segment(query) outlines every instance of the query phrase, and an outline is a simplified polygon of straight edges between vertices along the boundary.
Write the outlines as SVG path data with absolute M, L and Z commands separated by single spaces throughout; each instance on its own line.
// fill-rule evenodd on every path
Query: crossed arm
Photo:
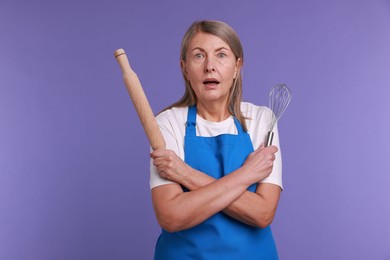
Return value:
M 161 177 L 171 180 L 176 183 L 158 186 L 152 189 L 152 200 L 157 219 L 162 228 L 170 232 L 178 231 L 190 228 L 202 222 L 218 212 L 222 211 L 232 217 L 246 224 L 259 227 L 266 227 L 272 222 L 277 208 L 281 190 L 279 186 L 260 182 L 271 173 L 277 150 L 276 146 L 261 147 L 249 155 L 242 167 L 218 180 L 192 168 L 180 159 L 172 150 L 156 150 L 150 154 Z M 255 193 L 245 190 L 254 183 L 259 183 Z M 190 192 L 183 192 L 181 185 L 187 188 Z

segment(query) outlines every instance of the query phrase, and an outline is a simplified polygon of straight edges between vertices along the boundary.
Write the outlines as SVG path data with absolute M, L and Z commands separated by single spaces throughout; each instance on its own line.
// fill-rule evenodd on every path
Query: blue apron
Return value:
M 170 233 L 163 230 L 157 242 L 155 253 L 155 260 L 176 260 L 193 259 L 222 260 L 229 259 L 233 260 L 268 259 L 279 259 L 270 226 L 263 229 L 250 226 L 245 224 L 230 217 L 221 211 L 195 227 L 183 231 Z M 254 151 L 253 147 L 249 134 L 244 131 L 238 120 L 235 117 L 234 120 L 238 133 L 237 135 L 229 134 L 223 134 L 213 137 L 204 137 L 196 136 L 196 106 L 189 107 L 186 127 L 186 131 L 184 147 L 185 155 L 185 162 L 192 167 L 217 179 L 226 175 L 241 167 L 248 155 Z M 248 187 L 248 191 L 255 192 L 257 184 Z

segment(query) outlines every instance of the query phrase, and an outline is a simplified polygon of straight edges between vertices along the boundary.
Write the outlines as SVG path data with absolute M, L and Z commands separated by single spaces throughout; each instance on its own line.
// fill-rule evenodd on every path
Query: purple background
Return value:
M 101 1 L 30 1 L 0 0 L 0 259 L 14 260 L 29 259 L 151 259 L 159 230 L 152 208 L 148 183 L 149 175 L 148 143 L 122 81 L 113 53 L 118 48 L 124 48 L 145 89 L 155 112 L 175 101 L 182 95 L 184 87 L 179 68 L 179 47 L 182 36 L 192 21 L 206 18 L 226 21 L 235 28 L 242 40 L 245 51 L 244 80 L 244 99 L 257 104 L 266 104 L 269 87 L 277 83 L 286 83 L 294 93 L 292 103 L 279 124 L 284 162 L 284 189 L 273 228 L 281 259 L 319 260 L 338 259 L 390 259 L 390 189 L 389 124 L 390 98 L 390 5 L 389 0 L 329 1 L 178 1 L 105 0 Z

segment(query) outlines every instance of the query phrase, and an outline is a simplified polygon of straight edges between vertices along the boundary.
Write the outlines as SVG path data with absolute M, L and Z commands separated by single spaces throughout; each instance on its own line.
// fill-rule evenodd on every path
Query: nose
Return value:
M 208 73 L 215 72 L 215 67 L 211 59 L 207 59 L 205 63 L 205 72 Z

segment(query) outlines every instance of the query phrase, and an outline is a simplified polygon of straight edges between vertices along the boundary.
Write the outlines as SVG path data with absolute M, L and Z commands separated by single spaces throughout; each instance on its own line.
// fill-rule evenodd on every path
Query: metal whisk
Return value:
M 269 107 L 272 111 L 271 116 L 271 120 L 268 135 L 267 134 L 266 146 L 268 146 L 272 145 L 273 137 L 274 136 L 273 129 L 278 120 L 279 120 L 289 104 L 292 97 L 291 91 L 289 89 L 285 84 L 278 84 L 271 88 L 271 89 L 269 93 Z

